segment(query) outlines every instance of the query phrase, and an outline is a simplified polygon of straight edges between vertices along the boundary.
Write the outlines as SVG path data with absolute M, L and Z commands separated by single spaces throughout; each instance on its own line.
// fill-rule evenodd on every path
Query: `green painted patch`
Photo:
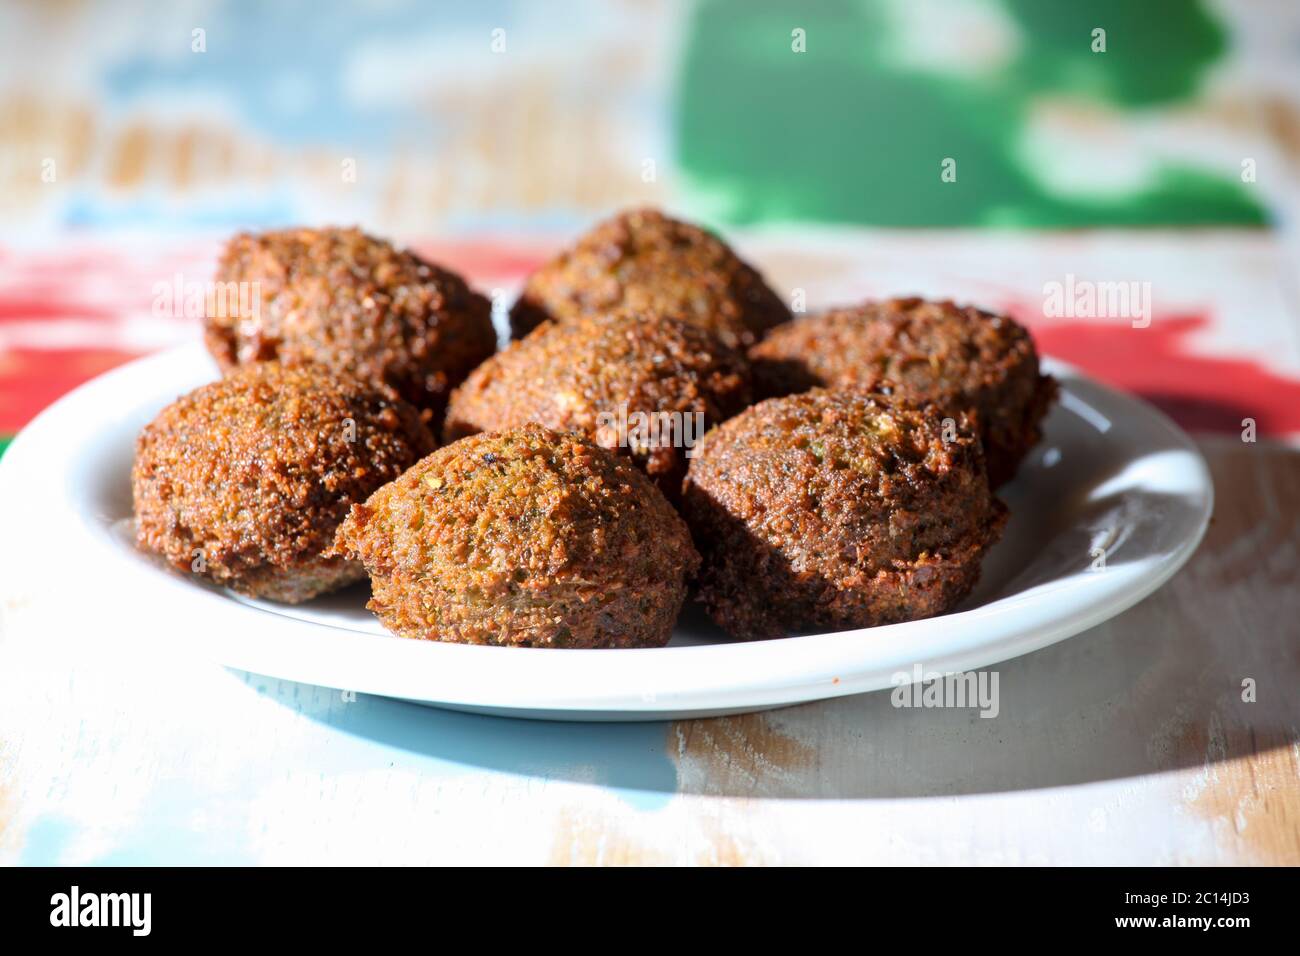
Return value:
M 1105 0 L 1081 6 L 1017 0 L 989 4 L 1016 35 L 1007 60 L 976 76 L 908 65 L 899 53 L 900 33 L 890 3 L 831 0 L 804 7 L 751 0 L 706 0 L 695 11 L 683 60 L 676 111 L 679 158 L 692 198 L 715 218 L 739 222 L 788 219 L 907 226 L 1044 226 L 1262 224 L 1265 213 L 1229 171 L 1217 172 L 1171 162 L 1156 167 L 1134 188 L 1052 189 L 1041 158 L 1027 159 L 1026 131 L 1033 106 L 1049 100 L 1131 111 L 1185 101 L 1194 95 L 1204 71 L 1225 51 L 1224 34 L 1199 6 L 1177 0 Z M 957 160 L 956 182 L 941 181 L 941 165 L 948 156 Z M 1092 53 L 1092 29 L 1106 28 L 1106 53 Z M 791 30 L 805 30 L 806 53 L 793 53 Z
M 2 458 L 9 444 L 13 441 L 13 436 L 6 436 L 0 435 L 0 456 Z

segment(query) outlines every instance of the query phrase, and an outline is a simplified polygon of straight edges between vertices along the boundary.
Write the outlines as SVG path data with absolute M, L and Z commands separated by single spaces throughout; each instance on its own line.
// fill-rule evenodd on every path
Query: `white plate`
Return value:
M 886 688 L 902 674 L 978 669 L 1075 635 L 1126 609 L 1159 587 L 1189 558 L 1205 531 L 1214 496 L 1207 466 L 1189 439 L 1163 415 L 1142 402 L 1092 382 L 1059 362 L 1046 365 L 1063 382 L 1062 400 L 1046 422 L 1046 437 L 1002 494 L 1013 512 L 1002 541 L 987 558 L 980 587 L 956 612 L 938 618 L 882 627 L 751 643 L 730 643 L 689 605 L 669 648 L 639 650 L 548 650 L 466 646 L 393 638 L 364 610 L 364 587 L 296 607 L 249 601 L 164 569 L 136 552 L 130 542 L 130 473 L 135 437 L 142 426 L 178 395 L 216 375 L 201 347 L 189 346 L 128 364 L 83 386 L 50 407 L 19 435 L 0 464 L 0 499 L 42 514 L 42 530 L 77 559 L 57 573 L 84 568 L 125 599 L 95 609 L 111 635 L 169 627 L 174 639 L 227 666 L 276 677 L 466 710 L 551 719 L 659 719 L 754 710 Z

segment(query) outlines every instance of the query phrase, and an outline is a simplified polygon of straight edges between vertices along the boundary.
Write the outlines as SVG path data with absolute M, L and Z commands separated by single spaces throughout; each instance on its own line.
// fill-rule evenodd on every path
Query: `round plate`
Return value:
M 50 407 L 16 438 L 0 465 L 0 499 L 41 515 L 42 535 L 83 558 L 49 573 L 94 575 L 95 583 L 131 599 L 108 601 L 95 612 L 118 641 L 146 631 L 162 631 L 223 665 L 275 677 L 481 712 L 551 719 L 661 719 L 756 710 L 885 688 L 920 673 L 972 670 L 1023 654 L 1081 632 L 1128 608 L 1160 586 L 1189 558 L 1205 531 L 1214 494 L 1206 465 L 1190 440 L 1162 414 L 1138 400 L 1094 383 L 1061 363 L 1044 363 L 1062 382 L 1062 398 L 1046 422 L 1045 437 L 1001 495 L 1013 512 L 1002 540 L 987 557 L 979 587 L 957 611 L 937 618 L 874 628 L 749 643 L 729 642 L 689 603 L 668 648 L 638 650 L 552 650 L 468 646 L 394 638 L 366 611 L 364 586 L 295 607 L 248 600 L 167 569 L 132 547 L 130 473 L 136 434 L 166 403 L 217 374 L 206 354 L 196 344 L 131 363 L 86 384 Z

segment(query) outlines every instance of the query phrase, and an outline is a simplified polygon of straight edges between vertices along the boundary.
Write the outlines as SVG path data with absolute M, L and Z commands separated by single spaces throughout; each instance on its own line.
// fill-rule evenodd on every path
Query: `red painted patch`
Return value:
M 58 350 L 11 349 L 0 352 L 0 433 L 15 433 L 40 411 L 73 388 L 110 369 L 138 357 L 140 353 L 106 349 Z
M 12 296 L 0 293 L 0 322 L 27 322 L 37 320 L 70 319 L 113 319 L 120 313 L 115 309 L 102 309 L 74 299 L 61 299 L 55 294 L 48 298 L 27 298 L 31 290 L 24 290 L 23 294 Z
M 1209 356 L 1192 352 L 1188 341 L 1194 334 L 1209 327 L 1210 319 L 1203 315 L 1157 315 L 1146 329 L 1096 320 L 1045 320 L 1028 308 L 1010 308 L 1011 313 L 1031 327 L 1041 351 L 1078 366 L 1097 379 L 1136 394 L 1157 406 L 1188 430 L 1240 434 L 1244 417 L 1255 418 L 1259 435 L 1281 436 L 1300 433 L 1300 380 L 1281 376 L 1258 362 L 1244 358 Z
M 419 255 L 463 275 L 472 282 L 495 281 L 522 279 L 548 260 L 551 254 L 548 250 L 537 246 L 514 246 L 497 241 L 459 242 L 445 242 L 429 241 L 415 244 L 412 249 Z

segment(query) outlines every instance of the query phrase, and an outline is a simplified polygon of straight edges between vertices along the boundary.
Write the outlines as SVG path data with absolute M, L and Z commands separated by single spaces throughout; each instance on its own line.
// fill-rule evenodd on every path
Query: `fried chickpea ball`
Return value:
M 722 344 L 710 331 L 673 319 L 644 319 L 627 313 L 564 323 L 547 323 L 480 366 L 451 397 L 445 430 L 448 442 L 481 431 L 503 430 L 534 421 L 556 430 L 581 432 L 601 446 L 628 453 L 672 501 L 678 499 L 691 448 L 707 428 L 734 415 L 752 401 L 749 364 L 741 353 Z
M 684 512 L 705 561 L 700 576 L 700 597 L 716 622 L 733 636 L 747 639 L 776 637 L 798 630 L 859 628 L 923 618 L 949 611 L 975 586 L 984 553 L 1001 534 L 1006 510 L 989 492 L 978 438 L 964 413 L 952 418 L 936 405 L 913 405 L 889 395 L 817 390 L 760 403 L 708 433 L 691 464 L 684 490 Z
M 1030 333 L 1011 318 L 943 301 L 901 298 L 867 303 L 800 319 L 777 330 L 750 351 L 759 396 L 785 395 L 818 386 L 874 388 L 888 380 L 903 397 L 969 409 L 976 415 L 992 487 L 1012 479 L 1022 459 L 1041 438 L 1040 424 L 1056 394 L 1056 381 L 1039 373 L 1039 359 Z
M 548 648 L 622 648 L 663 646 L 669 640 L 687 585 L 699 562 L 683 520 L 643 473 L 628 462 L 580 436 L 531 424 L 508 431 L 475 435 L 439 449 L 353 510 L 337 534 L 336 551 L 360 558 L 371 575 L 373 597 L 369 606 L 391 632 L 404 637 L 467 643 Z
M 723 241 L 704 229 L 668 217 L 653 209 L 627 211 L 594 227 L 572 247 L 532 274 L 510 316 L 514 337 L 522 337 L 547 318 L 563 322 L 583 316 L 621 310 L 650 315 L 671 315 L 712 330 L 729 346 L 743 348 L 757 341 L 766 330 L 791 319 L 789 310 L 755 270 L 739 259 Z
M 249 596 L 296 603 L 364 578 L 364 570 L 356 563 L 324 555 L 349 509 L 437 447 L 418 411 L 389 389 L 313 366 L 285 368 L 276 363 L 257 363 L 195 390 L 165 408 L 138 436 L 132 478 L 138 545 L 177 567 Z
M 255 315 L 209 315 L 204 325 L 207 347 L 223 370 L 255 361 L 277 360 L 286 365 L 319 364 L 393 387 L 407 401 L 429 412 L 437 429 L 449 393 L 473 368 L 495 351 L 496 340 L 487 299 L 471 290 L 461 277 L 356 229 L 299 229 L 255 234 L 239 234 L 229 242 L 216 272 L 217 283 L 257 283 L 260 291 Z

